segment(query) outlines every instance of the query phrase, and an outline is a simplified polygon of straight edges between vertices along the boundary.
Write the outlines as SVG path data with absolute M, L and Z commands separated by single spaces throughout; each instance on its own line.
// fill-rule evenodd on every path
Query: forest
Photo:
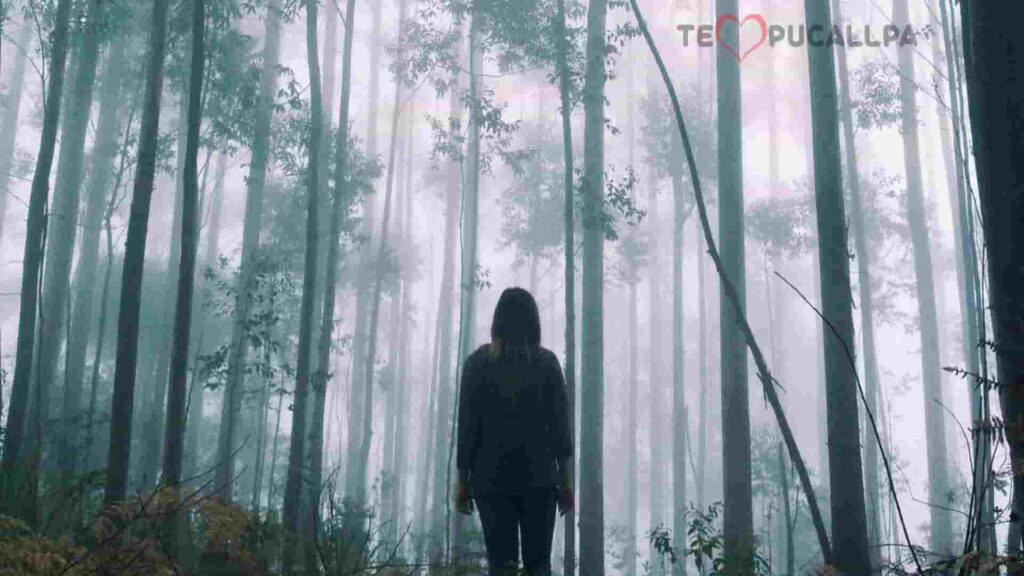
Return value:
M 544 345 L 562 364 L 574 449 L 575 507 L 557 517 L 551 565 L 559 576 L 1024 575 L 1024 43 L 1017 0 L 0 0 L 0 576 L 99 575 L 488 575 L 481 521 L 452 504 L 461 381 L 466 357 L 491 340 L 491 314 L 504 288 L 520 286 L 536 297 Z

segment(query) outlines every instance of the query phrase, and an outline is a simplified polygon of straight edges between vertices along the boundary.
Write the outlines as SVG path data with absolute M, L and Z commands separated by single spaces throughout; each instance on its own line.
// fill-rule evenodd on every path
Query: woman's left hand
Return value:
M 471 515 L 474 511 L 474 506 L 470 488 L 465 482 L 460 479 L 456 483 L 454 491 L 454 503 L 456 511 L 466 515 Z

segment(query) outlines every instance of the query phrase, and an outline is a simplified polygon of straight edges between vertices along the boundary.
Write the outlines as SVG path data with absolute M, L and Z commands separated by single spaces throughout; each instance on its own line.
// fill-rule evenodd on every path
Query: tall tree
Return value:
M 363 419 L 373 417 L 364 413 L 364 398 L 367 388 L 363 378 L 365 373 L 367 318 L 371 298 L 372 264 L 374 257 L 372 247 L 373 229 L 376 218 L 376 193 L 371 193 L 362 201 L 363 219 L 363 235 L 371 241 L 364 242 L 359 258 L 361 264 L 358 269 L 356 281 L 356 316 L 353 331 L 351 373 L 350 377 L 351 387 L 348 409 L 349 414 L 348 427 L 349 444 L 346 451 L 346 458 L 353 459 L 359 453 L 362 432 L 365 427 Z M 384 1 L 371 2 L 371 23 L 367 120 L 366 153 L 368 158 L 376 158 L 378 154 L 378 137 L 380 98 L 380 65 L 382 41 L 382 12 Z M 346 498 L 356 497 L 355 489 L 360 481 L 358 477 L 359 471 L 349 464 L 346 469 Z M 362 500 L 363 496 L 358 494 L 358 499 Z
M 8 89 L 3 99 L 4 112 L 0 124 L 0 134 L 4 135 L 0 141 L 0 240 L 4 237 L 7 201 L 10 192 L 10 181 L 12 169 L 14 165 L 18 128 L 18 120 L 24 88 L 26 65 L 32 29 L 27 22 L 23 22 L 16 37 L 17 54 L 7 82 Z
M 189 7 L 191 14 L 191 59 L 188 86 L 187 131 L 184 166 L 183 203 L 180 238 L 180 258 L 175 307 L 172 346 L 170 353 L 170 368 L 163 468 L 163 484 L 169 487 L 180 485 L 184 455 L 188 389 L 187 376 L 198 239 L 198 197 L 199 193 L 198 156 L 202 109 L 202 90 L 204 66 L 206 54 L 204 42 L 205 8 L 204 0 L 190 0 Z
M 330 355 L 333 337 L 335 298 L 338 282 L 339 250 L 343 221 L 348 213 L 353 192 L 348 161 L 351 154 L 349 131 L 349 110 L 351 90 L 351 60 L 355 21 L 355 0 L 347 0 L 344 19 L 345 31 L 342 61 L 341 96 L 339 107 L 339 121 L 335 144 L 334 183 L 331 200 L 330 227 L 324 286 L 323 307 L 319 337 L 316 354 L 317 370 L 314 380 L 315 404 L 310 429 L 311 480 L 309 486 L 307 521 L 313 521 L 311 527 L 315 534 L 319 507 L 323 464 L 323 424 L 327 385 L 330 375 Z
M 558 80 L 563 141 L 564 237 L 564 297 L 565 319 L 565 348 L 564 371 L 571 434 L 575 437 L 575 369 L 576 353 L 575 314 L 575 233 L 574 167 L 571 114 L 573 105 L 571 93 L 572 79 L 568 63 L 569 39 L 566 24 L 566 13 L 565 0 L 556 0 L 555 45 L 555 55 Z M 563 576 L 576 576 L 576 530 L 575 511 L 571 510 L 564 517 L 564 545 Z M 569 465 L 574 471 L 575 455 Z
M 852 112 L 852 104 L 846 48 L 837 45 L 835 50 L 838 67 L 839 107 L 843 131 L 843 151 L 845 155 L 846 178 L 850 201 L 850 211 L 856 259 L 864 369 L 864 388 L 868 409 L 877 414 L 879 375 L 879 369 L 875 343 L 872 262 L 864 211 Z M 872 566 L 878 566 L 881 539 L 879 461 L 878 445 L 870 427 L 865 426 L 863 439 L 864 453 L 864 480 L 866 488 L 866 508 L 868 536 L 872 551 Z M 843 22 L 840 0 L 832 0 L 832 20 L 836 23 Z
M 583 205 L 583 288 L 581 383 L 583 388 L 581 399 L 580 466 L 586 473 L 580 478 L 580 573 L 590 576 L 604 576 L 604 556 L 603 419 L 604 391 L 603 318 L 604 236 L 604 134 L 605 126 L 606 42 L 607 0 L 590 0 L 587 16 L 586 66 L 583 100 L 585 113 L 584 144 L 584 163 L 581 190 Z
M 673 195 L 673 255 L 672 274 L 673 280 L 672 313 L 672 351 L 673 373 L 672 398 L 672 459 L 673 481 L 672 524 L 673 544 L 678 550 L 686 547 L 686 470 L 687 466 L 686 451 L 686 437 L 687 431 L 684 381 L 685 369 L 683 287 L 683 243 L 685 223 L 689 211 L 683 191 L 681 162 L 674 162 L 671 176 Z M 673 573 L 677 576 L 686 574 L 686 560 L 673 564 Z M 678 138 L 672 137 L 672 150 L 678 154 L 681 150 L 681 143 Z
M 463 186 L 461 164 L 457 158 L 449 158 L 446 166 L 445 185 L 445 225 L 441 282 L 439 293 L 435 347 L 437 351 L 435 417 L 433 445 L 433 469 L 431 528 L 431 562 L 438 562 L 444 559 L 444 544 L 447 525 L 446 510 L 448 487 L 448 449 L 450 437 L 454 389 L 453 370 L 453 323 L 456 245 L 458 238 Z M 456 126 L 461 121 L 461 88 L 458 74 L 454 74 L 449 89 L 449 125 Z M 452 60 L 461 65 L 462 27 L 461 19 L 456 19 Z
M 254 121 L 247 187 L 238 287 L 232 319 L 231 346 L 217 449 L 217 467 L 215 482 L 226 500 L 231 500 L 237 435 L 245 378 L 245 368 L 248 346 L 247 330 L 254 283 L 254 272 L 262 225 L 264 193 L 269 157 L 269 137 L 274 108 L 279 59 L 282 10 L 278 0 L 269 0 L 267 8 L 266 29 L 262 59 L 263 63 L 257 106 Z
M 965 150 L 966 136 L 965 122 L 967 114 L 962 97 L 962 80 L 959 44 L 954 32 L 954 14 L 944 1 L 939 3 L 946 72 L 949 114 L 953 137 L 953 151 L 944 140 L 943 148 L 948 178 L 955 178 L 955 183 L 950 184 L 950 204 L 954 219 L 959 270 L 964 368 L 972 374 L 982 375 L 981 335 L 985 330 L 985 314 L 981 301 L 982 294 L 975 237 L 974 208 L 968 200 L 967 191 L 970 152 Z M 973 482 L 976 491 L 973 518 L 976 527 L 968 532 L 968 539 L 976 538 L 978 549 L 990 553 L 995 552 L 994 491 L 990 485 L 991 471 L 991 442 L 989 433 L 974 424 L 972 432 L 974 477 Z M 987 388 L 968 378 L 968 389 L 973 423 L 987 420 Z
M 915 77 L 914 46 L 902 46 L 897 51 L 897 63 L 900 79 L 900 122 L 907 187 L 906 200 L 906 214 L 912 246 L 920 328 L 923 395 L 926 426 L 926 440 L 928 463 L 928 483 L 931 550 L 937 554 L 948 555 L 953 552 L 952 520 L 948 501 L 950 489 L 949 468 L 944 423 L 942 380 L 938 325 L 935 296 L 935 287 L 928 227 L 924 203 L 918 122 L 917 91 Z M 908 0 L 893 0 L 893 22 L 902 29 L 910 24 Z
M 1020 329 L 1024 322 L 1024 270 L 1020 256 L 1024 247 L 1024 228 L 1018 224 L 1024 217 L 1024 173 L 1021 168 L 1024 157 L 1024 143 L 1019 136 L 1024 127 L 1024 63 L 1019 56 L 1024 53 L 1024 37 L 1014 31 L 1014 18 L 1008 18 L 1005 6 L 971 0 L 960 2 L 965 66 L 974 155 L 978 184 L 978 196 L 984 228 L 984 244 L 987 256 L 990 300 L 998 379 L 1003 385 L 998 387 L 1002 415 L 1008 427 L 1007 436 L 1012 465 L 1019 470 L 1024 460 L 1024 436 L 1020 432 L 1024 416 L 1024 351 L 1024 333 Z M 1013 495 L 1010 531 L 1016 538 L 1008 542 L 1010 551 L 1020 551 L 1021 525 L 1024 515 L 1024 477 L 1016 473 L 1013 478 Z
M 109 17 L 101 0 L 92 0 L 88 5 L 78 41 L 78 55 L 62 130 L 53 202 L 48 215 L 47 241 L 36 366 L 36 383 L 41 398 L 48 399 L 58 368 L 59 350 L 64 340 L 71 266 L 79 219 L 79 194 L 81 186 L 86 133 L 92 105 L 102 28 Z M 64 391 L 63 424 L 60 435 L 59 464 L 65 475 L 73 473 L 78 430 L 75 421 L 78 417 L 81 393 L 80 381 L 67 380 Z M 36 407 L 36 417 L 45 422 L 50 421 L 48 403 L 44 401 Z
M 143 271 L 145 259 L 145 248 L 156 165 L 161 98 L 163 88 L 169 2 L 165 0 L 154 0 L 147 60 L 145 99 L 124 258 L 118 320 L 117 354 L 115 367 L 108 455 L 108 464 L 104 501 L 108 505 L 122 500 L 126 497 L 131 449 L 132 420 L 135 389 Z
M 844 574 L 871 574 L 871 563 L 869 557 L 861 458 L 856 367 L 845 354 L 854 342 L 851 288 L 840 154 L 838 106 L 834 55 L 830 46 L 808 46 L 810 80 L 812 128 L 814 136 L 814 176 L 817 216 L 822 313 L 830 328 L 825 338 L 829 463 L 830 468 L 832 536 L 839 545 L 835 551 L 835 568 Z M 832 23 L 828 0 L 804 0 L 808 30 L 814 26 L 827 28 Z
M 467 129 L 466 168 L 464 173 L 465 187 L 463 196 L 461 230 L 461 291 L 460 296 L 457 371 L 461 378 L 463 363 L 475 346 L 476 310 L 477 292 L 479 288 L 478 225 L 481 165 L 481 123 L 485 121 L 483 104 L 483 55 L 484 51 L 479 13 L 474 13 L 471 19 L 469 35 L 469 119 Z M 453 525 L 453 537 L 452 554 L 458 559 L 465 559 L 463 520 L 463 515 L 456 513 Z
M 720 347 L 721 411 L 724 496 L 723 519 L 724 557 L 729 574 L 743 574 L 752 570 L 753 530 L 750 422 L 746 348 L 737 316 L 723 288 L 721 292 L 721 338 Z M 741 304 L 745 306 L 745 285 L 742 100 L 740 62 L 729 51 L 720 46 L 717 52 L 719 231 L 721 255 L 724 272 L 734 285 Z M 716 15 L 717 20 L 739 14 L 739 0 L 717 0 Z M 721 28 L 721 41 L 726 45 L 739 46 L 739 27 L 726 25 Z
M 34 522 L 36 511 L 36 485 L 43 423 L 37 419 L 33 431 L 36 441 L 35 454 L 23 453 L 27 431 L 26 418 L 33 368 L 33 356 L 37 326 L 39 283 L 47 226 L 46 215 L 49 192 L 49 182 L 53 161 L 60 115 L 67 57 L 71 0 L 58 0 L 53 21 L 42 131 L 29 200 L 26 236 L 24 249 L 14 376 L 4 444 L 3 464 L 5 475 L 12 479 L 18 464 L 26 465 L 24 478 L 27 498 L 17 497 L 23 490 L 5 490 L 7 496 L 5 508 Z M 37 386 L 36 403 L 41 398 Z
M 300 527 L 300 508 L 304 483 L 306 427 L 306 416 L 311 375 L 311 353 L 313 333 L 313 310 L 316 287 L 319 234 L 319 212 L 320 173 L 318 165 L 323 126 L 317 32 L 318 1 L 307 0 L 305 4 L 306 14 L 306 46 L 309 75 L 310 115 L 308 148 L 305 244 L 299 335 L 296 365 L 296 382 L 288 463 L 282 517 L 284 527 L 294 538 Z M 284 569 L 286 574 L 295 573 L 295 545 L 285 544 Z
M 96 320 L 93 311 L 99 263 L 99 246 L 104 217 L 114 173 L 114 162 L 119 150 L 119 114 L 121 110 L 122 78 L 127 67 L 126 52 L 128 40 L 122 36 L 116 39 L 108 51 L 101 80 L 95 142 L 90 163 L 78 259 L 73 288 L 74 301 L 71 315 L 65 365 L 65 387 L 79 390 L 78 401 L 85 378 L 85 358 L 92 327 Z M 65 406 L 65 422 L 71 424 L 77 417 L 80 409 L 73 396 Z M 61 452 L 77 450 L 81 445 L 76 435 L 65 433 L 62 437 L 65 444 Z

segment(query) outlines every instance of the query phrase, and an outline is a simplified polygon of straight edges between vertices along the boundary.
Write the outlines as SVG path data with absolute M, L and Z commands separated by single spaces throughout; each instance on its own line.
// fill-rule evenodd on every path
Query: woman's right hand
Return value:
M 564 485 L 559 488 L 558 501 L 558 508 L 561 515 L 564 516 L 568 513 L 574 510 L 575 504 L 575 493 L 572 485 Z

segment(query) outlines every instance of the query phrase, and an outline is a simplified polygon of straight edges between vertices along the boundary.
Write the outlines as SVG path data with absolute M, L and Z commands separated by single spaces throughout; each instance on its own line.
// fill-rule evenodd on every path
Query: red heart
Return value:
M 768 28 L 765 18 L 759 14 L 753 14 L 746 16 L 741 22 L 736 15 L 726 15 L 720 17 L 716 24 L 716 38 L 718 43 L 735 57 L 741 64 L 745 58 L 756 49 L 765 43 L 768 35 Z M 734 47 L 730 45 L 722 40 L 722 31 L 724 24 L 731 21 L 735 22 L 741 29 L 748 21 L 752 21 L 759 25 L 761 30 L 761 36 L 756 44 L 741 54 L 738 46 Z

